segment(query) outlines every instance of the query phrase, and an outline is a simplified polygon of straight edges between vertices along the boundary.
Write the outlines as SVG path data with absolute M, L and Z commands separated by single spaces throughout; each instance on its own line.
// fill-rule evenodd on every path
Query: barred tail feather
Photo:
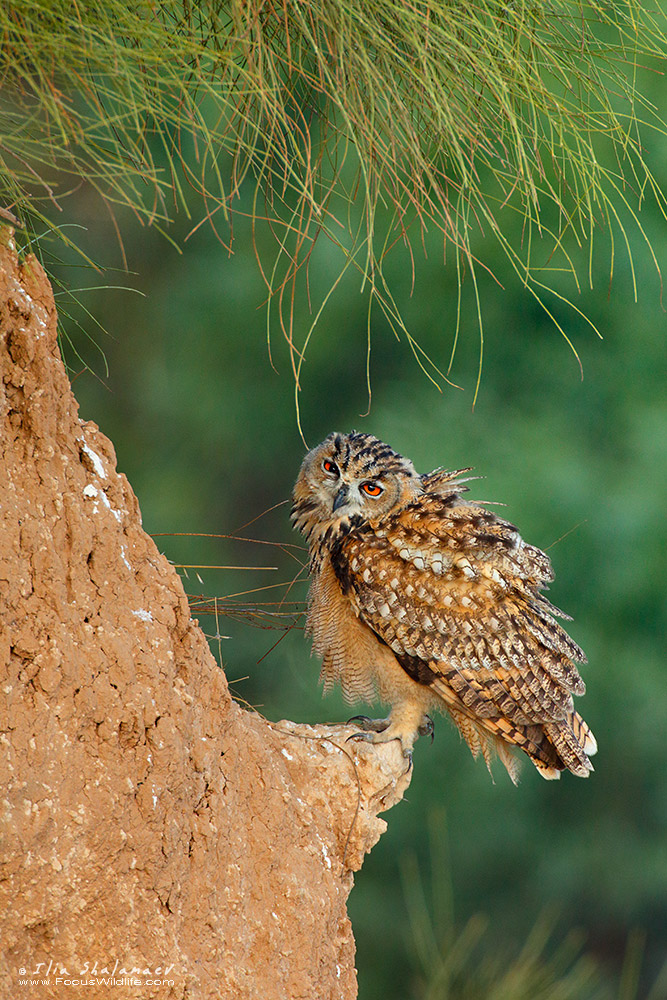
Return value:
M 544 733 L 553 745 L 565 768 L 569 769 L 572 773 L 579 777 L 587 777 L 593 768 L 586 751 L 585 746 L 593 738 L 587 726 L 583 744 L 570 724 L 573 719 L 572 715 L 567 722 L 549 723 L 544 726 Z
M 584 751 L 586 755 L 591 756 L 595 754 L 598 748 L 596 740 L 589 726 L 583 719 L 578 712 L 574 711 L 568 721 L 575 737 Z
M 558 780 L 561 776 L 561 770 L 553 766 L 549 766 L 542 761 L 535 758 L 531 758 L 532 762 L 543 778 L 547 780 Z

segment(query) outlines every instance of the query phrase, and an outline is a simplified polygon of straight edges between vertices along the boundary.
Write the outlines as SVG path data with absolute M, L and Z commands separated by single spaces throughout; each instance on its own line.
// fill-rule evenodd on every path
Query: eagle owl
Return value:
M 346 435 L 333 433 L 306 455 L 293 494 L 292 521 L 309 543 L 311 584 L 308 600 L 307 630 L 313 637 L 313 650 L 321 659 L 325 692 L 338 681 L 348 702 L 380 700 L 392 708 L 387 720 L 360 719 L 359 737 L 376 743 L 399 739 L 407 758 L 419 733 L 433 732 L 429 712 L 447 710 L 475 756 L 481 752 L 488 765 L 495 750 L 515 782 L 518 762 L 510 747 L 522 749 L 545 778 L 558 778 L 564 768 L 583 778 L 593 769 L 589 758 L 597 749 L 592 732 L 573 706 L 573 695 L 583 695 L 585 687 L 575 664 L 586 662 L 585 655 L 553 617 L 567 618 L 540 593 L 554 577 L 548 556 L 524 542 L 514 526 L 480 505 L 464 499 L 467 469 L 418 474 L 412 463 L 374 436 L 354 431 Z

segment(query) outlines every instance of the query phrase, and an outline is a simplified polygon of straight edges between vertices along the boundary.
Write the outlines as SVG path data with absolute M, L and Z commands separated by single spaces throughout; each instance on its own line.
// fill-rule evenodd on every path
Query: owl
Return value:
M 548 556 L 524 541 L 515 527 L 481 505 L 465 499 L 468 469 L 417 474 L 413 463 L 370 434 L 353 431 L 348 434 L 333 433 L 306 455 L 293 492 L 292 523 L 308 540 L 311 578 L 306 628 L 312 636 L 314 653 L 322 658 L 321 678 L 326 692 L 337 681 L 348 703 L 378 699 L 392 708 L 386 720 L 357 717 L 359 731 L 354 737 L 375 743 L 398 740 L 409 761 L 417 735 L 433 732 L 431 714 L 437 709 L 449 714 L 475 757 L 481 752 L 488 766 L 495 751 L 516 784 L 519 762 L 512 748 L 524 751 L 544 778 L 557 779 L 565 768 L 583 778 L 593 769 L 589 758 L 598 749 L 593 734 L 572 703 L 586 689 L 575 664 L 587 662 L 584 653 L 555 620 L 568 618 L 541 593 L 554 576 Z

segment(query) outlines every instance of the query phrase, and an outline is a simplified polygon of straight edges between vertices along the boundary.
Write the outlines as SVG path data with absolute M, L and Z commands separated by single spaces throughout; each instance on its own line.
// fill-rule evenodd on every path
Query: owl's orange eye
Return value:
M 383 491 L 383 487 L 375 482 L 366 482 L 360 485 L 361 490 L 369 496 L 374 497 L 378 497 Z
M 339 475 L 339 471 L 337 465 L 332 461 L 328 459 L 325 459 L 322 464 L 322 467 L 324 471 L 332 475 L 337 476 Z

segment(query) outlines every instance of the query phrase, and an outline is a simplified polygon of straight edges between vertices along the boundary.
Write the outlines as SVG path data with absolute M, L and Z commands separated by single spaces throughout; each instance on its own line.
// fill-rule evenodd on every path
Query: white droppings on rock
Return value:
M 131 611 L 133 615 L 143 621 L 148 622 L 153 622 L 153 617 L 151 613 L 143 609 Z
M 34 304 L 31 297 L 16 278 L 10 276 L 10 297 L 13 303 L 30 315 Z
M 99 497 L 103 503 L 116 519 L 119 523 L 121 521 L 122 517 L 121 513 L 112 507 L 110 501 L 106 495 L 103 491 L 99 493 Z
M 324 841 L 320 840 L 320 845 L 322 854 L 326 865 L 329 870 L 332 868 L 332 864 L 331 859 L 328 852 L 327 847 Z
M 79 442 L 82 450 L 87 456 L 89 458 L 94 470 L 95 474 L 102 479 L 106 478 L 106 473 L 102 461 L 98 455 L 90 448 L 86 442 L 82 440 Z

